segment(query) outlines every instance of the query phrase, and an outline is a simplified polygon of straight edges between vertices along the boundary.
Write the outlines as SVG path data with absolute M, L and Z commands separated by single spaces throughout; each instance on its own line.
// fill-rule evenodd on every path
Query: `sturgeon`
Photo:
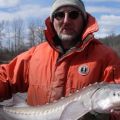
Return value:
M 62 98 L 59 100 L 45 105 L 37 106 L 30 106 L 26 104 L 28 103 L 22 102 L 24 103 L 20 103 L 13 105 L 1 105 L 0 108 L 0 117 L 1 115 L 4 119 L 1 120 L 76 120 L 84 115 L 89 112 L 93 111 L 101 113 L 109 113 L 115 110 L 120 110 L 120 84 L 104 83 L 95 83 L 97 84 L 93 84 L 81 89 L 82 90 L 78 90 L 74 93 L 73 94 L 66 97 Z

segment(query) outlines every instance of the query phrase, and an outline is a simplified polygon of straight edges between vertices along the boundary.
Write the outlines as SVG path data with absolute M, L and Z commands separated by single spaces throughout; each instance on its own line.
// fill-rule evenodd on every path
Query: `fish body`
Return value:
M 119 84 L 97 83 L 88 86 L 80 90 L 69 96 L 62 98 L 59 100 L 45 105 L 37 106 L 30 106 L 25 103 L 25 102 L 10 106 L 1 106 L 0 109 L 0 114 L 4 119 L 5 120 L 76 120 L 81 117 L 88 112 L 92 111 L 93 110 L 101 113 L 106 112 L 108 113 L 112 111 L 117 109 L 118 111 L 120 108 L 120 86 Z

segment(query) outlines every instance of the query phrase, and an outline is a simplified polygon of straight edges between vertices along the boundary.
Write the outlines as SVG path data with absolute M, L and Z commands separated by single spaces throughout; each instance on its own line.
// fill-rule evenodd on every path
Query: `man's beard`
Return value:
M 63 34 L 59 34 L 58 36 L 61 40 L 62 41 L 71 41 L 77 38 L 77 35 L 73 35 Z
M 79 40 L 79 35 L 75 34 L 74 35 L 66 34 L 59 34 L 58 36 L 61 41 L 63 46 L 64 46 L 65 49 L 69 49 L 77 44 L 77 43 L 80 39 Z

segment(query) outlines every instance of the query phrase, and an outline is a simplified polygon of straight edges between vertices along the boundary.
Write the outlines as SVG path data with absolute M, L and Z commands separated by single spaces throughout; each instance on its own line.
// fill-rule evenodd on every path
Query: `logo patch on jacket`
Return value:
M 84 64 L 84 65 L 79 66 L 78 71 L 81 75 L 87 75 L 89 72 L 90 71 L 88 66 Z

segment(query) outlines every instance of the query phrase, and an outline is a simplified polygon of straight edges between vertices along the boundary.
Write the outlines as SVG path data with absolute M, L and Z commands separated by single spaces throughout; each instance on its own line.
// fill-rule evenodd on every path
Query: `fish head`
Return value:
M 120 110 L 120 84 L 107 84 L 103 86 L 102 86 L 95 91 L 91 98 L 92 105 L 92 109 L 97 112 L 102 113 L 108 113 L 112 112 L 116 110 Z

